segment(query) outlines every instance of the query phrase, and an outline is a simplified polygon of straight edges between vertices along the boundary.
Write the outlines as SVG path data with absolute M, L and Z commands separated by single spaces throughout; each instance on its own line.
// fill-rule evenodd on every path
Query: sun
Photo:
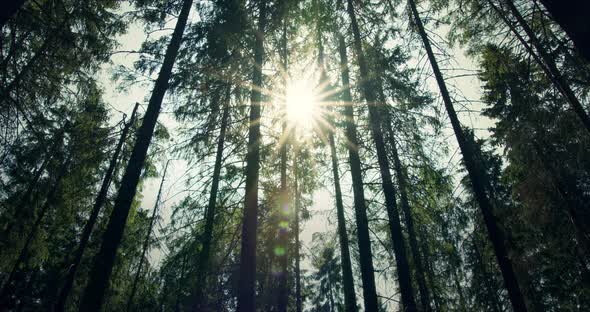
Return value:
M 314 93 L 314 87 L 310 80 L 299 80 L 295 81 L 292 81 L 287 84 L 286 97 L 286 115 L 287 121 L 295 127 L 308 129 L 312 127 L 314 119 L 317 117 L 318 109 L 317 97 Z

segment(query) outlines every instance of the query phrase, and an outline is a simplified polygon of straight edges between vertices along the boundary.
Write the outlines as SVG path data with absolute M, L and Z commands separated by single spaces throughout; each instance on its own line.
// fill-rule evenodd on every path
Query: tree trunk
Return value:
M 372 254 L 365 200 L 360 157 L 358 151 L 358 142 L 356 126 L 354 120 L 354 113 L 352 105 L 352 97 L 350 91 L 350 84 L 347 53 L 344 37 L 338 33 L 338 46 L 340 58 L 341 77 L 343 86 L 342 99 L 344 103 L 344 113 L 346 128 L 346 135 L 348 140 L 349 162 L 351 172 L 357 233 L 358 245 L 360 255 L 359 260 L 363 290 L 363 298 L 366 311 L 378 311 L 378 303 L 374 275 L 374 269 L 372 259 Z
M 112 271 L 117 249 L 122 238 L 125 226 L 143 166 L 145 162 L 147 151 L 151 141 L 164 96 L 168 87 L 168 83 L 172 73 L 172 69 L 182 40 L 183 34 L 193 2 L 192 0 L 184 0 L 182 8 L 169 45 L 165 54 L 164 61 L 155 84 L 141 127 L 138 132 L 137 138 L 124 175 L 121 184 L 108 225 L 103 237 L 100 249 L 96 256 L 79 309 L 82 312 L 91 312 L 100 310 Z
M 213 229 L 215 221 L 215 213 L 217 202 L 217 196 L 222 165 L 224 147 L 226 134 L 230 112 L 231 88 L 228 84 L 226 87 L 225 101 L 223 107 L 220 132 L 218 138 L 215 162 L 210 195 L 205 217 L 205 224 L 203 236 L 202 249 L 199 255 L 199 261 L 197 265 L 197 277 L 196 281 L 200 283 L 195 290 L 195 297 L 192 308 L 193 312 L 205 310 L 205 306 L 203 298 L 204 292 L 207 288 L 207 274 L 209 267 L 209 263 L 213 233 Z
M 402 301 L 405 311 L 416 311 L 416 307 L 411 280 L 410 270 L 405 248 L 404 238 L 401 229 L 401 224 L 395 196 L 395 190 L 390 171 L 390 167 L 384 142 L 379 113 L 377 105 L 377 98 L 375 95 L 375 83 L 371 81 L 368 67 L 363 52 L 359 28 L 357 22 L 352 0 L 348 0 L 348 6 L 347 10 L 350 18 L 354 37 L 354 45 L 360 72 L 359 74 L 363 93 L 368 105 L 372 136 L 375 144 L 380 171 L 387 210 L 389 227 L 396 261 L 398 278 Z
M 354 288 L 354 280 L 353 278 L 348 236 L 346 228 L 346 223 L 340 183 L 340 179 L 336 147 L 333 133 L 329 133 L 329 139 L 332 167 L 335 191 L 335 199 L 336 203 L 338 231 L 340 248 L 343 279 L 344 303 L 346 312 L 357 312 L 356 296 Z
M 287 277 L 288 273 L 288 254 L 289 232 L 289 220 L 291 216 L 291 210 L 287 187 L 287 157 L 288 141 L 286 138 L 280 147 L 280 186 L 279 209 L 278 246 L 278 250 L 283 250 L 282 254 L 277 254 L 280 271 L 278 278 L 278 299 L 277 312 L 286 312 L 288 303 Z M 288 65 L 287 34 L 287 26 L 286 17 L 284 17 L 282 31 L 282 37 L 281 39 L 283 47 L 282 59 L 283 63 L 283 69 L 285 73 L 285 78 L 288 77 Z M 283 118 L 282 135 L 285 139 L 287 136 L 287 125 L 286 118 Z M 286 93 L 288 80 L 284 79 L 285 95 Z M 285 113 L 287 109 L 286 96 L 285 97 Z
M 463 157 L 464 164 L 468 172 L 476 199 L 482 212 L 484 221 L 486 225 L 490 239 L 493 245 L 498 264 L 501 270 L 504 280 L 505 285 L 508 291 L 511 303 L 515 312 L 527 311 L 517 279 L 514 272 L 504 244 L 504 236 L 498 227 L 497 222 L 493 213 L 492 206 L 485 190 L 485 173 L 481 167 L 477 162 L 477 157 L 471 145 L 467 141 L 454 108 L 442 74 L 440 70 L 415 4 L 414 0 L 409 0 L 409 4 L 417 27 L 427 53 L 449 117 Z
M 244 210 L 240 261 L 237 311 L 242 312 L 255 311 L 256 254 L 256 247 L 258 203 L 258 184 L 260 164 L 260 129 L 261 95 L 260 89 L 262 86 L 262 69 L 264 53 L 264 37 L 266 21 L 266 0 L 261 0 L 260 5 L 258 27 L 256 34 L 254 50 L 254 56 L 255 60 L 253 72 L 251 96 L 251 109 L 249 119 L 249 127 L 248 150 L 246 158 L 245 206 Z
M 142 248 L 142 252 L 140 257 L 140 261 L 133 281 L 131 291 L 127 301 L 127 307 L 126 311 L 128 312 L 132 311 L 133 300 L 137 289 L 137 285 L 140 277 L 144 261 L 148 247 L 154 222 L 157 216 L 157 213 L 162 191 L 163 186 L 165 181 L 167 171 L 170 160 L 168 160 L 165 166 L 161 181 L 157 195 L 149 224 L 148 229 Z
M 67 273 L 64 284 L 60 292 L 57 300 L 54 306 L 54 311 L 59 312 L 64 311 L 67 300 L 72 288 L 78 267 L 80 264 L 86 247 L 89 241 L 91 233 L 98 218 L 100 211 L 106 200 L 108 192 L 121 150 L 127 138 L 128 132 L 135 122 L 136 115 L 139 104 L 137 102 L 133 109 L 130 119 L 122 131 L 121 135 L 111 159 L 103 180 L 101 187 L 97 196 L 90 215 L 84 227 L 80 241 L 73 260 Z
M 587 19 L 587 15 L 590 10 L 590 2 L 586 0 L 541 0 L 541 1 L 553 18 L 567 34 L 570 37 L 579 53 L 590 63 L 590 25 Z
M 66 159 L 60 167 L 58 174 L 51 188 L 48 193 L 47 197 L 32 226 L 19 253 L 19 255 L 3 285 L 0 294 L 0 312 L 9 304 L 11 293 L 15 288 L 11 286 L 19 269 L 22 264 L 26 264 L 28 257 L 30 244 L 36 236 L 39 228 L 45 216 L 54 203 L 56 194 L 60 188 L 62 180 L 66 173 L 71 159 Z
M 415 267 L 415 274 L 420 294 L 421 303 L 422 307 L 422 311 L 432 311 L 430 303 L 430 296 L 429 291 L 426 285 L 425 272 L 419 247 L 412 213 L 410 207 L 407 194 L 408 188 L 406 178 L 398 152 L 390 114 L 390 112 L 384 111 L 383 114 L 385 117 L 383 127 L 387 129 L 389 138 L 389 143 L 394 162 L 394 168 L 399 186 L 401 203 L 403 213 L 408 234 L 410 249 Z M 383 92 L 381 86 L 379 86 L 381 96 L 384 98 Z
M 522 44 L 531 54 L 549 78 L 559 91 L 570 104 L 573 110 L 578 116 L 588 132 L 590 132 L 590 118 L 580 101 L 559 70 L 552 56 L 547 53 L 543 45 L 537 36 L 529 26 L 514 4 L 512 0 L 503 1 L 507 4 L 510 11 L 529 38 L 531 43 L 537 51 L 538 56 L 533 50 L 529 43 L 524 40 L 515 27 L 505 16 L 503 11 L 495 5 L 492 1 L 488 1 L 490 5 L 496 11 Z
M 298 178 L 298 168 L 296 156 L 296 150 L 294 153 L 293 165 L 294 177 L 294 195 L 295 231 L 295 273 L 295 284 L 296 308 L 296 312 L 302 312 L 302 305 L 301 282 L 300 257 L 299 224 L 299 201 Z
M 329 126 L 333 128 L 327 129 L 330 148 L 330 152 L 335 192 L 335 197 L 337 216 L 337 227 L 341 256 L 341 261 L 343 280 L 344 304 L 344 311 L 349 312 L 354 312 L 358 311 L 356 299 L 349 246 L 349 242 L 344 211 L 340 181 L 340 175 L 334 134 L 336 130 L 336 126 L 333 120 L 330 120 Z M 322 89 L 320 91 L 329 95 L 327 101 L 334 102 L 338 100 L 333 96 L 333 90 L 326 74 L 322 33 L 321 28 L 322 24 L 318 22 L 317 30 L 319 34 L 318 39 L 318 49 L 320 73 L 320 80 L 319 84 Z

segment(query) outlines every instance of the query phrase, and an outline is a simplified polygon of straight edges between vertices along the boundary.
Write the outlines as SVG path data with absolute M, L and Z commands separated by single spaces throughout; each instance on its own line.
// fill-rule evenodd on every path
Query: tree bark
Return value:
M 141 127 L 138 132 L 138 136 L 122 180 L 121 184 L 107 228 L 103 236 L 101 247 L 95 258 L 86 288 L 79 308 L 80 312 L 96 312 L 100 310 L 112 271 L 117 250 L 122 238 L 127 219 L 136 191 L 137 186 L 161 107 L 164 96 L 167 90 L 173 67 L 181 42 L 193 1 L 189 0 L 184 0 L 170 43 L 167 48 L 163 63 L 154 87 Z
M 507 289 L 513 308 L 515 312 L 527 311 L 522 294 L 504 243 L 504 236 L 498 226 L 495 218 L 490 200 L 486 192 L 486 180 L 484 171 L 477 162 L 477 157 L 473 148 L 466 138 L 454 108 L 442 74 L 440 70 L 415 4 L 414 0 L 408 0 L 410 8 L 433 70 L 438 85 L 450 120 L 463 157 L 463 161 L 468 173 L 476 199 L 482 212 L 484 221 L 486 225 L 490 239 L 494 248 L 495 254 L 504 279 L 504 283 Z
M 256 258 L 258 199 L 258 188 L 260 163 L 260 136 L 261 93 L 260 89 L 262 86 L 262 68 L 264 56 L 264 37 L 266 21 L 266 0 L 261 0 L 259 6 L 259 13 L 258 30 L 256 34 L 254 50 L 255 62 L 253 72 L 251 96 L 251 108 L 249 120 L 249 127 L 248 150 L 246 158 L 246 179 L 245 186 L 246 190 L 243 220 L 239 279 L 237 311 L 242 312 L 255 311 Z
M 338 45 L 340 60 L 341 76 L 343 88 L 342 95 L 342 99 L 344 103 L 344 113 L 346 128 L 347 145 L 349 153 L 349 163 L 351 172 L 357 233 L 358 245 L 360 257 L 359 260 L 363 290 L 363 298 L 366 311 L 378 311 L 378 303 L 374 275 L 374 270 L 372 258 L 371 242 L 369 232 L 363 183 L 360 157 L 358 151 L 358 142 L 356 126 L 354 120 L 354 113 L 352 105 L 352 97 L 350 91 L 350 83 L 347 52 L 344 37 L 338 33 Z
M 343 279 L 344 303 L 346 312 L 354 312 L 358 311 L 356 300 L 356 296 L 354 288 L 354 280 L 353 278 L 348 236 L 346 228 L 346 223 L 340 183 L 340 176 L 339 172 L 337 154 L 333 132 L 329 134 L 329 139 L 332 167 L 335 191 L 335 196 L 337 215 L 337 228 L 338 232 L 341 256 L 341 260 Z
M 590 62 L 590 25 L 588 22 L 587 15 L 590 10 L 590 3 L 586 0 L 541 0 L 541 2 L 549 12 L 553 18 L 567 34 L 574 43 L 575 48 L 577 49 L 581 56 L 585 58 L 587 62 Z
M 65 280 L 54 307 L 54 311 L 59 312 L 64 311 L 66 303 L 74 282 L 77 270 L 80 264 L 91 234 L 100 212 L 107 198 L 108 190 L 110 186 L 115 169 L 123 146 L 127 138 L 128 133 L 130 129 L 135 122 L 136 115 L 139 104 L 137 102 L 133 109 L 130 119 L 123 129 L 121 135 L 111 159 L 103 180 L 101 187 L 97 196 L 90 215 L 84 227 L 80 241 L 73 260 L 67 273 Z
M 131 291 L 127 301 L 127 307 L 126 311 L 128 312 L 132 311 L 133 302 L 137 288 L 138 281 L 141 275 L 143 264 L 146 254 L 148 248 L 152 230 L 155 219 L 156 219 L 163 186 L 165 181 L 167 171 L 170 160 L 168 160 L 165 166 L 161 181 L 157 195 L 149 224 L 148 229 L 142 248 L 142 252 L 140 257 L 140 261 L 133 281 Z
M 389 227 L 394 250 L 397 269 L 398 281 L 400 289 L 402 301 L 405 311 L 416 311 L 417 309 L 414 297 L 409 264 L 405 248 L 405 244 L 403 234 L 401 230 L 401 224 L 395 196 L 395 190 L 390 171 L 390 167 L 382 131 L 379 110 L 378 112 L 375 84 L 371 79 L 368 67 L 363 52 L 360 32 L 355 14 L 352 0 L 348 0 L 348 6 L 347 10 L 350 18 L 354 37 L 354 45 L 360 72 L 361 87 L 368 105 L 372 136 L 375 144 L 380 171 L 387 210 Z
M 205 216 L 205 225 L 203 235 L 202 249 L 199 254 L 199 258 L 197 266 L 196 282 L 202 283 L 195 288 L 195 297 L 192 308 L 195 312 L 204 310 L 205 306 L 203 298 L 204 292 L 207 288 L 208 284 L 207 273 L 209 269 L 209 262 L 211 251 L 211 247 L 213 235 L 213 229 L 215 221 L 215 214 L 217 202 L 217 195 L 219 188 L 220 177 L 222 166 L 223 154 L 227 128 L 230 112 L 231 88 L 228 84 L 226 87 L 225 101 L 223 107 L 220 131 L 217 144 L 217 148 L 209 200 Z
M 414 225 L 413 215 L 409 203 L 407 193 L 408 189 L 406 177 L 403 168 L 398 152 L 395 138 L 395 134 L 393 130 L 390 112 L 384 111 L 383 114 L 385 117 L 383 127 L 387 129 L 389 138 L 389 144 L 394 163 L 394 168 L 398 183 L 402 209 L 408 234 L 410 249 L 415 267 L 415 274 L 420 294 L 422 311 L 432 311 L 432 308 L 430 304 L 430 295 L 426 283 L 425 272 L 419 247 L 417 238 L 417 234 Z M 381 96 L 384 98 L 383 92 L 381 86 L 379 86 Z

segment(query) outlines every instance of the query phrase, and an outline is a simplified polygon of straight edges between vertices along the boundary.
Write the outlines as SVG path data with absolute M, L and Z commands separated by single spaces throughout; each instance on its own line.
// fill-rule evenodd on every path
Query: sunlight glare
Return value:
M 286 110 L 287 120 L 296 127 L 311 128 L 313 119 L 315 116 L 317 107 L 316 98 L 314 94 L 314 89 L 309 80 L 303 80 L 299 81 L 289 82 L 286 93 Z

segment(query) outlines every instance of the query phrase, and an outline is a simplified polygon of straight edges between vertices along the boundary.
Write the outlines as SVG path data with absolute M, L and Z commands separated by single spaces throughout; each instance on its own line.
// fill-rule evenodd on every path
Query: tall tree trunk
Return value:
M 6 2 L 0 5 L 0 31 L 6 23 L 17 11 L 25 2 L 25 0 L 5 0 Z
M 62 180 L 66 173 L 70 162 L 69 158 L 62 163 L 62 164 L 55 180 L 48 193 L 47 197 L 36 218 L 35 221 L 26 237 L 23 245 L 15 262 L 0 291 L 0 311 L 2 311 L 10 302 L 11 291 L 16 288 L 11 286 L 14 282 L 16 274 L 20 270 L 21 265 L 26 264 L 28 257 L 30 244 L 36 236 L 39 228 L 50 208 L 54 205 L 55 197 L 61 186 Z
M 113 174 L 117 165 L 122 148 L 127 138 L 128 132 L 135 122 L 138 107 L 140 103 L 136 103 L 133 109 L 130 119 L 122 130 L 121 135 L 111 159 L 92 209 L 91 213 L 85 225 L 73 260 L 66 275 L 64 283 L 54 307 L 54 311 L 59 312 L 64 311 L 66 303 L 74 282 L 77 270 L 80 264 L 91 234 L 100 212 L 107 198 L 108 191 L 112 180 Z
M 366 311 L 378 311 L 378 304 L 372 258 L 371 242 L 369 232 L 363 183 L 360 157 L 358 151 L 358 142 L 356 126 L 354 120 L 354 113 L 352 105 L 352 97 L 350 91 L 350 82 L 348 65 L 348 61 L 344 37 L 338 33 L 338 47 L 340 59 L 341 76 L 343 88 L 342 95 L 342 99 L 344 103 L 344 113 L 346 128 L 346 135 L 348 142 L 349 159 L 352 181 L 353 192 L 359 254 L 360 254 L 359 260 L 363 290 L 363 298 Z
M 398 281 L 400 289 L 402 301 L 405 311 L 416 311 L 416 305 L 414 297 L 409 264 L 406 253 L 404 238 L 401 229 L 401 224 L 395 196 L 395 190 L 390 171 L 390 167 L 382 131 L 379 110 L 377 106 L 377 98 L 375 94 L 375 84 L 371 79 L 368 67 L 363 52 L 360 32 L 355 14 L 352 0 L 348 0 L 348 5 L 347 9 L 351 22 L 354 38 L 354 46 L 356 53 L 362 90 L 368 105 L 372 136 L 375 144 L 380 171 L 387 210 L 389 227 L 394 250 L 397 269 Z
M 590 118 L 580 101 L 563 76 L 555 63 L 553 57 L 548 54 L 543 45 L 537 36 L 529 26 L 514 4 L 512 0 L 504 0 L 510 11 L 529 38 L 532 45 L 537 50 L 536 54 L 529 43 L 520 35 L 515 27 L 509 19 L 505 15 L 503 11 L 490 0 L 487 1 L 502 19 L 521 43 L 531 54 L 555 86 L 568 102 L 574 111 L 578 116 L 588 132 L 590 132 Z
M 501 270 L 504 280 L 514 311 L 518 312 L 527 311 L 519 285 L 514 272 L 504 244 L 504 236 L 497 224 L 486 190 L 485 174 L 482 167 L 477 163 L 477 156 L 473 148 L 466 138 L 454 108 L 442 74 L 440 70 L 415 4 L 414 0 L 408 0 L 414 19 L 428 56 L 450 120 L 461 151 L 463 156 L 463 160 L 469 176 L 476 199 L 482 212 L 484 221 L 488 231 L 489 237 L 493 245 L 498 264 Z
M 335 192 L 335 197 L 337 217 L 337 228 L 339 240 L 343 281 L 344 303 L 344 311 L 349 312 L 354 312 L 358 311 L 356 299 L 349 246 L 349 242 L 344 211 L 340 181 L 340 175 L 334 134 L 336 130 L 336 126 L 333 120 L 330 120 L 329 129 L 327 129 L 330 148 L 330 153 Z M 318 38 L 318 59 L 320 71 L 320 80 L 319 84 L 321 88 L 321 92 L 329 94 L 327 101 L 331 102 L 337 100 L 333 95 L 332 85 L 328 82 L 325 65 L 322 32 L 322 25 L 318 20 L 317 26 Z
M 283 118 L 282 135 L 285 139 L 280 148 L 280 181 L 279 214 L 278 240 L 278 245 L 275 250 L 282 250 L 283 252 L 277 254 L 280 270 L 278 278 L 278 299 L 277 312 L 286 312 L 288 303 L 288 291 L 287 286 L 288 264 L 289 220 L 292 214 L 289 199 L 287 185 L 287 160 L 288 144 L 287 123 L 286 118 Z M 288 71 L 287 29 L 286 15 L 283 20 L 282 35 L 282 55 L 283 69 L 285 73 L 284 85 L 286 94 Z M 284 107 L 286 112 L 287 111 L 286 95 Z
M 112 271 L 117 250 L 122 238 L 127 219 L 139 180 L 153 134 L 164 96 L 167 90 L 173 67 L 181 42 L 193 1 L 189 0 L 184 0 L 172 37 L 165 54 L 164 61 L 155 84 L 141 127 L 138 132 L 137 138 L 124 175 L 121 184 L 107 228 L 103 236 L 101 247 L 95 258 L 86 288 L 79 308 L 80 312 L 91 312 L 100 310 Z
M 346 228 L 346 223 L 340 183 L 340 176 L 339 172 L 337 154 L 334 137 L 334 133 L 329 133 L 329 139 L 333 177 L 334 181 L 336 208 L 337 212 L 337 227 L 339 239 L 341 258 L 341 262 L 343 278 L 344 303 L 346 312 L 357 312 L 356 296 L 354 288 L 354 280 L 353 278 L 348 236 Z
M 266 21 L 266 0 L 261 0 L 259 4 L 259 19 L 254 48 L 254 56 L 255 60 L 253 72 L 251 96 L 251 109 L 249 119 L 249 127 L 248 150 L 246 158 L 245 206 L 244 210 L 241 248 L 237 311 L 242 312 L 255 311 L 256 254 L 258 199 L 258 189 L 260 161 L 260 119 L 261 105 L 262 69 L 264 53 L 264 37 Z
M 165 180 L 168 167 L 171 160 L 167 160 L 164 170 L 159 188 L 152 213 L 152 215 L 148 226 L 148 230 L 142 247 L 142 252 L 140 257 L 140 261 L 133 281 L 131 291 L 128 297 L 127 303 L 127 307 L 126 311 L 128 312 L 132 311 L 133 302 L 137 288 L 138 283 L 141 276 L 142 269 L 147 250 L 148 249 L 153 225 L 157 216 L 158 209 L 162 191 Z
M 410 249 L 414 262 L 415 268 L 414 272 L 416 277 L 420 295 L 422 311 L 432 311 L 430 303 L 430 296 L 429 291 L 426 285 L 425 272 L 419 247 L 417 238 L 417 234 L 414 225 L 413 215 L 409 203 L 407 193 L 408 189 L 406 177 L 403 168 L 398 152 L 390 112 L 385 111 L 388 107 L 382 112 L 385 117 L 383 127 L 387 129 L 389 138 L 389 144 L 394 163 L 394 168 L 399 186 L 401 203 L 403 213 L 408 234 Z M 383 91 L 381 86 L 379 86 L 380 95 L 384 99 Z
M 295 284 L 296 308 L 296 312 L 302 312 L 302 306 L 301 281 L 300 258 L 300 245 L 299 234 L 300 230 L 299 225 L 299 199 L 298 170 L 297 160 L 296 156 L 297 154 L 295 149 L 294 153 L 293 162 L 294 189 L 293 192 L 294 196 L 294 200 L 295 226 L 295 256 Z
M 198 259 L 196 279 L 200 284 L 195 288 L 195 297 L 192 308 L 193 312 L 205 310 L 205 306 L 203 298 L 204 292 L 207 288 L 207 273 L 209 269 L 209 262 L 211 251 L 211 247 L 213 235 L 213 229 L 215 221 L 215 214 L 217 202 L 217 195 L 219 188 L 220 177 L 222 166 L 223 154 L 227 128 L 230 112 L 231 88 L 228 84 L 226 87 L 225 101 L 223 105 L 223 111 L 221 121 L 221 126 L 217 144 L 217 148 L 209 200 L 205 216 L 205 225 L 203 235 L 202 248 Z
M 570 37 L 579 53 L 590 63 L 590 23 L 588 23 L 587 15 L 590 10 L 590 2 L 586 0 L 541 0 L 541 1 L 553 18 L 567 34 Z

